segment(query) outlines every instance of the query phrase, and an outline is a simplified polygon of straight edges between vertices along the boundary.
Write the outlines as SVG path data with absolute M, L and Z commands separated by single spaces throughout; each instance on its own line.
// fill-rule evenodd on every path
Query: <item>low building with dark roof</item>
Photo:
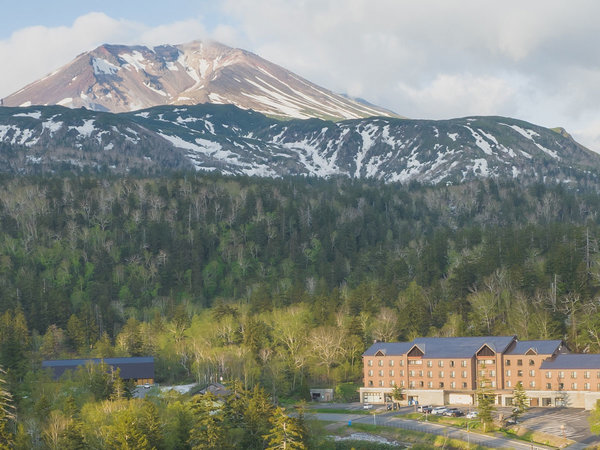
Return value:
M 592 409 L 600 397 L 600 354 L 571 354 L 562 340 L 529 340 L 519 341 L 516 336 L 485 336 L 475 337 L 437 338 L 433 337 L 417 338 L 410 342 L 375 343 L 363 353 L 364 385 L 360 390 L 360 402 L 383 403 L 392 401 L 391 395 L 396 386 L 401 387 L 409 404 L 475 404 L 477 388 L 488 382 L 496 397 L 496 405 L 511 406 L 515 388 L 520 382 L 527 393 L 531 406 L 567 406 Z
M 83 366 L 90 364 L 97 364 L 104 362 L 112 373 L 119 370 L 120 377 L 124 380 L 133 380 L 136 385 L 154 384 L 154 357 L 121 357 L 117 358 L 96 358 L 80 359 L 58 360 L 47 360 L 42 362 L 42 368 L 47 368 L 52 370 L 54 379 L 58 379 L 67 371 L 71 371 Z

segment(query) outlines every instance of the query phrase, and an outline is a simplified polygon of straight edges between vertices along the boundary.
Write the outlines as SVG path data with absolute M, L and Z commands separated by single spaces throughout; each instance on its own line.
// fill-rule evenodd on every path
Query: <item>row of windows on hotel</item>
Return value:
M 492 369 L 488 371 L 482 370 L 479 371 L 479 375 L 482 377 L 488 376 L 492 377 L 496 377 L 496 371 Z M 408 373 L 410 377 L 423 377 L 424 373 L 424 370 L 409 370 Z M 583 378 L 587 379 L 591 378 L 591 372 L 586 370 L 583 374 Z M 560 379 L 565 378 L 565 371 L 558 371 L 557 374 Z M 569 378 L 576 379 L 579 372 L 572 371 Z M 395 369 L 389 369 L 389 377 L 395 377 Z M 523 377 L 523 370 L 517 370 L 515 374 L 519 377 Z M 544 376 L 549 379 L 552 378 L 552 372 L 547 371 Z M 535 377 L 535 370 L 532 369 L 528 371 L 530 377 Z M 427 371 L 427 378 L 433 378 L 433 371 Z M 444 378 L 445 372 L 440 370 L 437 377 Z M 467 371 L 461 371 L 461 378 L 467 378 Z M 456 372 L 454 371 L 450 371 L 450 378 L 456 378 Z M 509 377 L 512 375 L 512 371 L 508 368 L 506 371 L 506 376 Z M 380 377 L 384 377 L 384 370 L 380 369 L 378 373 Z M 368 376 L 374 376 L 374 372 L 371 368 L 368 372 Z M 399 374 L 400 377 L 404 377 L 405 371 L 400 369 Z M 596 373 L 596 377 L 600 379 L 600 371 Z
M 425 382 L 421 381 L 409 381 L 408 386 L 410 389 L 417 388 L 425 388 Z M 591 390 L 591 383 L 587 382 L 583 384 L 583 390 Z M 578 389 L 578 383 L 572 382 L 570 387 L 573 391 Z M 558 383 L 558 390 L 565 390 L 565 383 Z M 461 382 L 461 389 L 468 389 L 468 383 L 466 382 Z M 529 388 L 536 388 L 536 384 L 535 381 L 529 381 Z M 450 388 L 455 389 L 458 384 L 453 381 L 449 383 Z M 513 387 L 511 381 L 507 380 L 505 384 L 507 388 Z M 392 387 L 396 386 L 395 380 L 389 380 L 389 386 Z M 552 383 L 546 383 L 546 390 L 552 390 Z M 427 383 L 427 388 L 433 388 L 434 386 L 432 380 Z M 442 390 L 445 386 L 445 382 L 439 382 L 438 387 Z M 380 387 L 384 387 L 384 380 L 379 380 L 378 384 Z M 373 380 L 369 380 L 367 384 L 371 387 L 374 386 Z M 404 388 L 405 384 L 404 380 L 400 380 L 400 387 Z M 490 384 L 492 388 L 496 388 L 496 383 L 492 380 Z M 597 390 L 600 391 L 600 382 L 597 385 Z
M 491 365 L 495 364 L 495 360 L 489 359 L 483 360 L 478 360 L 479 365 Z M 410 365 L 423 365 L 423 360 L 418 359 L 416 360 L 409 360 L 408 363 Z M 426 366 L 431 368 L 433 365 L 433 360 L 425 360 Z M 516 359 L 516 366 L 523 366 L 523 359 Z M 380 358 L 377 362 L 377 366 L 384 366 L 384 360 Z M 438 360 L 437 364 L 439 368 L 440 367 L 444 367 L 444 360 Z M 506 366 L 511 366 L 511 360 L 507 358 L 504 362 Z M 467 360 L 461 360 L 461 367 L 467 367 Z M 536 364 L 533 359 L 529 359 L 528 363 L 531 367 Z M 449 367 L 455 367 L 455 361 L 450 359 L 449 363 Z M 395 360 L 391 359 L 389 361 L 389 366 L 392 367 L 395 365 Z M 369 359 L 367 362 L 368 366 L 373 366 L 373 360 Z M 404 360 L 399 360 L 399 365 L 404 367 Z

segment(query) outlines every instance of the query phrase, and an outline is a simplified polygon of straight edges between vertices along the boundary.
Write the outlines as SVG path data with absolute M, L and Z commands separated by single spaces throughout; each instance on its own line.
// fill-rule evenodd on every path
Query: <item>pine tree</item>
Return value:
M 528 398 L 521 382 L 518 382 L 513 392 L 513 403 L 514 407 L 512 415 L 516 421 L 528 408 Z
M 268 441 L 268 450 L 278 450 L 307 449 L 305 442 L 306 438 L 306 432 L 299 423 L 298 419 L 288 416 L 281 407 L 277 407 L 271 420 L 273 426 L 270 431 L 265 437 Z
M 15 420 L 14 411 L 14 407 L 12 403 L 12 396 L 9 391 L 5 387 L 6 383 L 4 379 L 0 377 L 0 450 L 13 448 L 14 442 L 14 436 L 10 429 L 10 423 Z M 5 374 L 4 370 L 0 368 L 0 376 Z
M 493 421 L 493 415 L 495 411 L 495 395 L 492 389 L 490 380 L 485 376 L 486 370 L 484 364 L 480 369 L 483 373 L 483 375 L 479 377 L 478 386 L 476 393 L 478 415 L 483 425 L 484 432 L 486 432 L 489 425 L 491 425 Z

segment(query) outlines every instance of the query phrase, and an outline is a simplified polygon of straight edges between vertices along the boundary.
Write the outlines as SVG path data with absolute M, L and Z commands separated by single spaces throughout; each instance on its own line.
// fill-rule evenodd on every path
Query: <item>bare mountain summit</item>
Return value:
M 53 73 L 29 85 L 4 99 L 4 106 L 61 105 L 73 108 L 82 107 L 98 111 L 125 112 L 161 105 L 189 105 L 205 103 L 220 104 L 232 104 L 244 109 L 251 109 L 270 116 L 285 118 L 319 118 L 336 120 L 360 118 L 372 116 L 396 116 L 389 111 L 335 94 L 308 81 L 281 67 L 267 61 L 252 53 L 213 42 L 193 42 L 177 46 L 166 45 L 150 48 L 143 46 L 102 45 L 92 51 L 84 53 Z

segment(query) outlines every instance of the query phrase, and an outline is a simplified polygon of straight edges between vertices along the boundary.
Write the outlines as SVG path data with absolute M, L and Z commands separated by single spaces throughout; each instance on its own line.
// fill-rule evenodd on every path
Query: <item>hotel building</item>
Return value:
M 472 405 L 476 403 L 476 393 L 479 385 L 484 379 L 494 393 L 497 405 L 508 406 L 512 404 L 514 388 L 521 381 L 532 406 L 561 406 L 593 409 L 600 398 L 600 354 L 571 354 L 562 340 L 540 340 L 520 341 L 514 336 L 487 337 L 419 338 L 411 342 L 375 343 L 363 354 L 364 376 L 364 387 L 360 388 L 360 402 L 379 403 L 392 402 L 391 394 L 395 386 L 402 387 L 405 401 L 411 403 L 442 405 Z

